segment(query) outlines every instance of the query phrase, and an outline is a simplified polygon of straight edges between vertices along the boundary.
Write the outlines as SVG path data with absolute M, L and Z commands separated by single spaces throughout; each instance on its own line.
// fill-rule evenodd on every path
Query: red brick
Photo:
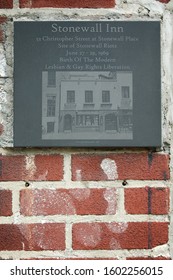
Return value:
M 13 0 L 0 0 L 0 9 L 8 9 L 13 8 Z
M 0 250 L 2 251 L 7 250 L 11 251 L 12 250 L 24 250 L 29 251 L 52 250 L 65 250 L 65 228 L 64 224 L 48 224 L 20 224 L 19 225 L 7 224 L 0 225 Z
M 7 21 L 7 17 L 5 16 L 0 16 L 0 24 L 3 24 Z
M 19 156 L 0 156 L 0 180 L 3 181 L 17 181 L 22 180 L 41 181 L 50 180 L 48 181 L 57 180 L 61 180 L 63 177 L 63 157 L 59 155 L 34 155 L 36 156 L 31 159 L 32 162 L 30 167 L 26 166 L 28 165 L 25 163 L 30 161 L 30 157 L 21 155 L 17 155 Z
M 158 257 L 154 257 L 150 259 L 154 260 L 171 260 L 171 258 L 160 256 Z
M 59 155 L 36 155 L 35 158 L 35 163 L 37 167 L 37 171 L 36 180 L 39 180 L 39 178 L 45 180 L 62 180 L 63 176 L 63 157 Z
M 170 193 L 168 188 L 152 188 L 151 191 L 151 214 L 159 215 L 160 214 L 168 214 L 169 210 L 169 195 Z
M 84 0 L 86 1 L 78 0 L 65 0 L 67 1 L 61 0 L 21 0 L 19 1 L 20 5 L 20 8 L 39 8 L 43 7 L 62 8 L 110 8 L 115 6 L 115 0 Z
M 112 180 L 117 180 L 115 179 L 124 180 L 130 179 L 137 180 L 167 180 L 170 178 L 169 163 L 169 156 L 164 154 L 160 154 L 156 153 L 151 155 L 147 153 L 122 153 L 118 154 L 92 155 L 87 154 L 73 155 L 72 158 L 72 180 L 77 181 L 77 180 L 86 181 Z
M 128 260 L 171 260 L 171 258 L 163 257 L 164 256 L 156 257 L 152 257 L 148 256 L 150 257 L 138 257 L 134 258 L 136 257 L 126 258 Z
M 9 190 L 0 190 L 0 216 L 11 216 L 12 214 L 12 192 Z
M 159 245 L 161 245 L 168 242 L 168 223 L 162 223 L 152 222 L 154 223 L 149 223 L 148 231 L 149 233 L 149 248 L 151 248 L 155 247 Z
M 97 215 L 112 214 L 116 214 L 116 190 L 108 189 L 77 189 L 67 190 L 63 189 L 53 190 L 48 189 L 40 190 L 37 189 L 35 190 L 26 189 L 21 191 L 20 200 L 21 214 L 26 216 L 37 215 L 57 215 L 55 214 L 64 215 L 75 215 L 73 214 L 82 215 Z
M 162 3 L 169 3 L 171 1 L 169 0 L 156 0 Z
M 19 0 L 19 7 L 22 8 L 31 8 L 32 4 L 32 1 L 28 0 Z
M 143 222 L 131 222 L 129 223 L 82 223 L 73 225 L 73 249 L 78 250 L 99 250 L 97 249 L 104 250 L 127 249 L 150 249 L 156 246 L 164 244 L 168 242 L 168 223 L 160 222 L 156 223 L 156 222 L 151 223 Z
M 2 30 L 0 30 L 0 42 L 1 44 L 4 40 L 4 35 Z M 2 135 L 4 128 L 3 130 L 3 126 L 4 125 L 0 124 L 0 136 Z
M 6 24 L 7 19 L 8 18 L 4 16 L 0 16 L 0 41 L 1 43 L 4 42 L 4 35 L 3 28 L 2 27 L 5 22 Z M 0 134 L 1 136 L 4 130 L 4 128 L 2 124 L 0 124 Z
M 21 258 L 20 260 L 119 260 L 116 258 L 100 258 L 102 257 L 98 258 L 86 258 L 82 257 L 80 258 L 74 257 L 68 258 L 58 257 L 56 258 L 26 258 L 28 259 L 24 258 L 26 259 L 22 258 L 24 259 Z
M 148 188 L 138 188 L 132 189 L 134 188 L 128 188 L 130 189 L 125 189 L 125 209 L 128 214 L 148 214 Z
M 133 188 L 125 189 L 125 209 L 128 214 L 152 214 L 157 215 L 168 214 L 169 208 L 169 189 L 167 188 L 151 188 L 148 187 L 144 188 Z
M 3 126 L 4 125 L 0 124 L 0 136 L 1 136 L 4 130 Z M 1 29 L 0 31 L 0 42 L 4 41 L 3 40 L 3 33 Z

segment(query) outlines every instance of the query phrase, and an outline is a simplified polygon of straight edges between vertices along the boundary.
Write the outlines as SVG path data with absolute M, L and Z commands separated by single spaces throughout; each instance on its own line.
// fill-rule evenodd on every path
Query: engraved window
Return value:
M 71 90 L 72 91 L 67 91 L 67 101 L 68 105 L 70 103 L 75 103 L 75 91 Z
M 122 86 L 121 90 L 122 88 L 122 98 L 130 98 L 130 87 L 128 86 Z
M 56 87 L 56 72 L 54 71 L 48 71 L 48 87 Z
M 79 126 L 98 126 L 99 124 L 99 115 L 91 114 L 93 115 L 77 115 L 76 121 L 76 125 Z
M 52 117 L 55 116 L 56 101 L 56 97 L 54 96 L 50 96 L 48 97 L 47 98 L 47 115 L 48 117 Z
M 110 91 L 105 91 L 107 90 L 103 91 L 102 92 L 102 102 L 105 103 L 110 103 Z
M 93 103 L 93 91 L 91 91 L 87 90 L 86 92 L 85 90 L 85 103 Z
M 53 133 L 54 131 L 54 124 L 56 123 L 52 122 L 47 122 L 47 133 Z

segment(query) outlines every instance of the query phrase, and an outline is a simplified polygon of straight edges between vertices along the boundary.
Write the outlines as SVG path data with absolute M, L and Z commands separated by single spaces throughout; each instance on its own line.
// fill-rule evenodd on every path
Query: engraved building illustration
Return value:
M 132 116 L 133 110 L 133 75 L 131 71 L 101 72 L 64 72 L 55 71 L 42 71 L 42 139 L 71 139 L 96 139 L 100 137 L 103 139 L 133 139 L 133 120 Z

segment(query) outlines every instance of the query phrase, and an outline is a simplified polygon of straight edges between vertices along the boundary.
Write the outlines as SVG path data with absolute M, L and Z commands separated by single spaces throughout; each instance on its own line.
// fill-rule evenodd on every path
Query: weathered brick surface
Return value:
M 27 156 L 20 155 L 18 156 L 0 156 L 0 164 L 1 168 L 0 173 L 0 180 L 3 181 L 16 181 L 29 180 L 33 181 L 58 180 L 62 180 L 63 176 L 63 157 L 59 155 L 36 155 L 32 158 Z
M 172 259 L 168 258 L 160 256 L 161 257 L 137 257 L 135 258 L 136 257 L 129 258 L 125 258 L 128 260 L 170 260 Z
M 4 130 L 3 126 L 4 125 L 0 124 L 0 136 L 1 136 Z M 4 37 L 3 38 L 3 33 L 1 29 L 0 32 L 0 42 L 2 42 Z
M 36 180 L 57 180 L 61 180 L 63 177 L 63 156 L 57 155 L 36 155 L 35 158 L 35 164 L 37 168 L 37 171 Z
M 167 188 L 151 188 L 148 187 L 144 188 L 133 188 L 125 189 L 125 209 L 128 214 L 152 214 L 157 215 L 168 214 L 169 208 L 169 189 Z
M 136 189 L 128 188 L 130 189 L 125 189 L 125 209 L 128 214 L 147 214 L 150 208 L 148 204 L 149 204 L 148 199 L 148 188 L 134 188 Z
M 157 246 L 161 245 L 168 242 L 168 223 L 160 223 L 154 222 L 152 223 L 148 223 L 149 240 L 148 241 L 148 248 L 153 248 Z
M 55 190 L 31 190 L 27 189 L 21 191 L 20 200 L 21 214 L 26 216 L 39 215 L 53 215 L 57 214 L 64 215 L 93 215 L 116 214 L 116 191 L 107 189 L 77 189 L 67 190 L 63 189 Z
M 4 42 L 4 36 L 3 27 L 2 29 L 3 24 L 7 21 L 7 17 L 3 16 L 0 16 L 0 43 Z M 0 123 L 0 136 L 3 132 L 4 128 L 2 123 Z
M 13 8 L 13 0 L 0 0 L 0 9 L 8 9 Z
M 43 7 L 62 8 L 110 8 L 115 6 L 115 0 L 84 0 L 86 1 L 78 0 L 65 0 L 67 1 L 61 0 L 20 0 L 20 8 L 39 8 Z
M 166 3 L 166 4 L 170 2 L 170 0 L 156 0 L 159 1 L 162 3 Z
M 81 257 L 81 258 L 73 256 L 75 257 L 71 258 L 66 257 L 68 258 L 59 257 L 55 258 L 56 257 L 52 258 L 31 258 L 25 259 L 27 258 L 23 259 L 25 258 L 22 259 L 22 258 L 19 260 L 117 260 L 117 258 L 100 258 L 102 257 L 98 258 L 100 257 L 96 258 L 89 258 Z
M 0 225 L 0 251 L 9 250 L 24 250 L 28 251 L 53 250 L 65 250 L 65 228 L 64 224 L 53 224 L 55 223 L 48 224 L 20 224 L 19 225 L 7 224 Z
M 12 214 L 12 194 L 10 190 L 0 190 L 0 216 L 11 216 Z
M 151 214 L 159 215 L 162 214 L 168 214 L 169 212 L 170 193 L 168 188 L 152 188 L 151 191 Z M 150 189 L 149 190 L 150 192 Z
M 154 222 L 152 223 L 142 222 L 132 222 L 128 223 L 85 223 L 75 224 L 73 227 L 73 249 L 80 250 L 90 250 L 99 249 L 103 250 L 124 249 L 150 249 L 156 246 L 164 244 L 168 242 L 168 223 L 159 222 L 161 223 Z
M 5 16 L 0 16 L 0 24 L 2 24 L 6 22 L 7 21 L 7 17 Z
M 72 179 L 75 181 L 79 180 L 86 181 L 113 180 L 117 179 L 122 180 L 126 179 L 137 180 L 166 180 L 170 178 L 169 165 L 169 156 L 162 154 L 133 153 L 122 153 L 122 154 L 90 155 L 86 154 L 74 155 L 72 157 Z

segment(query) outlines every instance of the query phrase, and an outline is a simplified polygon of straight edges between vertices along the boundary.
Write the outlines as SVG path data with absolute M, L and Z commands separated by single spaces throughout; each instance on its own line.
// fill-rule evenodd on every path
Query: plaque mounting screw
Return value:
M 30 185 L 30 183 L 26 181 L 25 183 L 25 187 L 29 187 Z
M 123 186 L 126 186 L 128 184 L 126 180 L 125 179 L 122 183 Z

